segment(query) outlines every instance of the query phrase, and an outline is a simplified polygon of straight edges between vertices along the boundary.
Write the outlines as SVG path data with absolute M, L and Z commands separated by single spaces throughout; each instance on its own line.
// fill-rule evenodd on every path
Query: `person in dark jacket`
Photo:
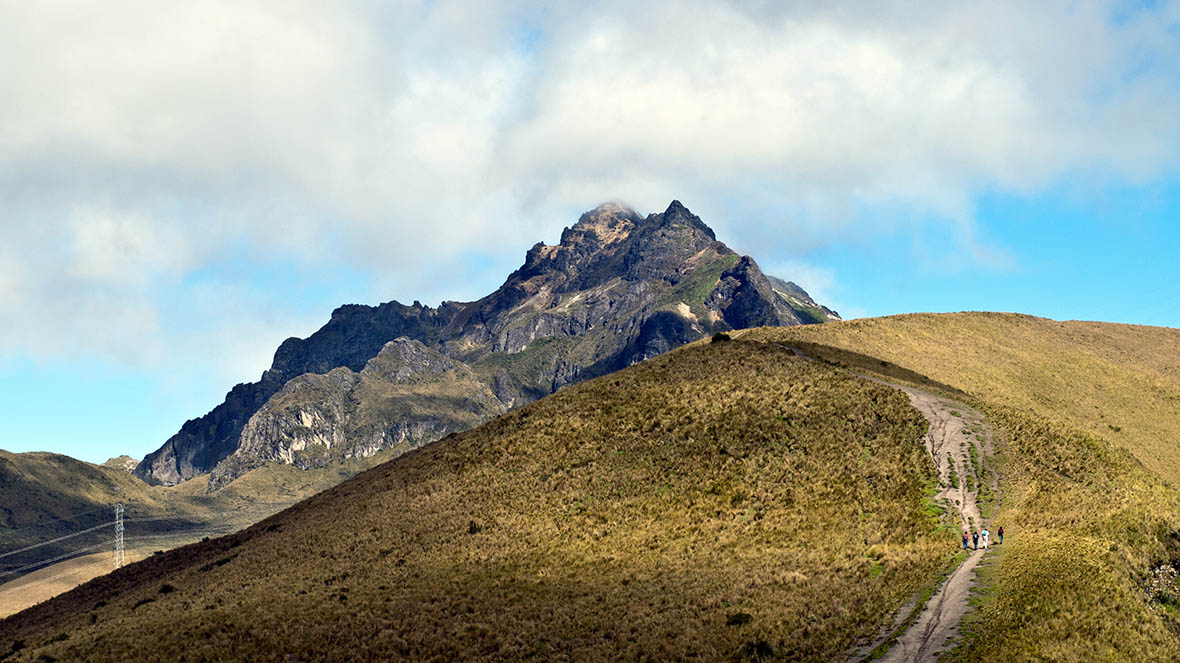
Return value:
M 973 546 L 975 550 L 978 550 L 979 533 L 973 530 L 972 535 Z
M 1004 535 L 1004 531 L 1003 526 L 999 527 L 997 531 L 998 539 L 998 543 L 1002 544 L 1003 542 Z

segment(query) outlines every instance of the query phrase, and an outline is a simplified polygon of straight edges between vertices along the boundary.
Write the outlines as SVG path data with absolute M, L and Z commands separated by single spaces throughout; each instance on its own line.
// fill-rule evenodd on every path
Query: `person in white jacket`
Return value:
M 985 527 L 982 532 L 981 541 L 983 549 L 987 549 L 989 544 L 989 530 Z

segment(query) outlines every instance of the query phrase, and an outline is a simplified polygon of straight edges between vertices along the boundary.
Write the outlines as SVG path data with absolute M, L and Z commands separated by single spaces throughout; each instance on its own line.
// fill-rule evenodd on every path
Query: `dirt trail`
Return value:
M 979 506 L 980 490 L 985 484 L 995 499 L 1000 497 L 998 478 L 993 472 L 984 472 L 985 463 L 994 457 L 994 436 L 981 414 L 965 405 L 945 400 L 934 394 L 860 373 L 862 378 L 897 389 L 907 394 L 912 404 L 931 424 L 924 443 L 938 471 L 939 489 L 935 497 L 951 513 L 958 513 L 961 531 L 980 533 L 985 525 Z M 969 606 L 968 601 L 975 579 L 975 568 L 986 553 L 981 540 L 980 549 L 973 549 L 966 560 L 958 566 L 926 604 L 921 613 L 879 661 L 887 663 L 934 663 L 947 648 Z M 847 661 L 867 661 L 875 649 L 886 642 L 911 615 L 916 603 L 912 601 L 899 610 L 877 639 L 850 652 Z M 800 358 L 814 360 L 798 348 L 779 343 Z
M 908 394 L 912 404 L 930 421 L 930 429 L 925 439 L 926 447 L 938 469 L 940 489 L 935 498 L 944 502 L 950 511 L 958 513 L 963 531 L 981 531 L 984 524 L 979 507 L 980 488 L 985 480 L 992 494 L 998 495 L 998 485 L 994 474 L 983 477 L 983 462 L 994 454 L 994 441 L 980 414 L 960 404 L 952 404 L 932 394 L 908 387 L 888 384 Z M 957 634 L 959 623 L 968 610 L 968 600 L 975 578 L 975 568 L 985 553 L 982 547 L 973 551 L 931 598 L 919 616 L 880 660 L 887 663 L 934 662 L 946 649 L 951 637 Z M 861 659 L 882 642 L 884 638 L 856 651 L 853 659 Z

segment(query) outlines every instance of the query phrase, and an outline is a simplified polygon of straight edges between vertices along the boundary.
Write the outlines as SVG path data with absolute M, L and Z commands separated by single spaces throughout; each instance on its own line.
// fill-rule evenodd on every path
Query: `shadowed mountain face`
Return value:
M 172 484 L 211 472 L 211 489 L 222 486 L 249 469 L 272 461 L 313 468 L 341 458 L 365 457 L 386 448 L 410 449 L 477 424 L 512 407 L 543 397 L 566 385 L 617 370 L 718 331 L 762 325 L 784 326 L 838 319 L 835 313 L 814 303 L 798 286 L 764 276 L 752 258 L 739 256 L 718 240 L 711 229 L 676 200 L 665 212 L 644 217 L 618 204 L 606 204 L 584 214 L 555 247 L 538 243 L 527 252 L 524 264 L 496 291 L 473 303 L 444 302 L 437 308 L 391 302 L 377 306 L 349 305 L 338 308 L 324 327 L 306 339 L 289 338 L 277 349 L 272 366 L 258 382 L 234 386 L 223 403 L 203 417 L 186 422 L 179 432 L 141 462 L 134 473 L 147 481 Z

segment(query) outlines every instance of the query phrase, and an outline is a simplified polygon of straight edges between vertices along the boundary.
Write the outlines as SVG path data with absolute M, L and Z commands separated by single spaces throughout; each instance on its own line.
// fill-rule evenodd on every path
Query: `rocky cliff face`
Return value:
M 778 296 L 791 308 L 804 324 L 815 324 L 843 319 L 838 313 L 814 301 L 808 293 L 795 283 L 783 280 L 773 276 L 767 275 L 767 279 Z
M 251 468 L 276 461 L 311 468 L 345 457 L 366 457 L 386 448 L 412 448 L 477 424 L 510 408 L 546 395 L 570 383 L 605 374 L 721 330 L 763 325 L 791 325 L 837 319 L 834 313 L 816 304 L 797 285 L 764 276 L 752 258 L 739 256 L 716 239 L 712 229 L 675 200 L 663 213 L 642 216 L 618 204 L 605 204 L 583 215 L 574 226 L 565 229 L 557 246 L 537 244 L 527 252 L 524 263 L 492 294 L 470 304 L 445 302 L 437 308 L 391 302 L 376 307 L 351 305 L 335 310 L 328 324 L 307 339 L 288 339 L 277 349 L 272 366 L 258 382 L 236 386 L 213 412 L 191 421 L 135 469 L 142 479 L 171 484 L 211 471 L 210 488 L 220 487 Z
M 306 373 L 324 373 L 341 366 L 358 371 L 392 338 L 407 336 L 433 343 L 454 314 L 463 308 L 462 304 L 445 301 L 437 310 L 415 302 L 412 306 L 390 302 L 377 306 L 347 305 L 336 308 L 327 324 L 307 339 L 289 338 L 277 349 L 270 369 L 264 372 L 258 382 L 237 385 L 228 393 L 224 402 L 205 415 L 189 421 L 158 450 L 144 457 L 133 473 L 151 483 L 175 484 L 210 470 L 239 448 L 242 429 L 253 415 L 290 380 Z
M 242 432 L 238 449 L 214 467 L 209 484 L 214 490 L 255 467 L 274 462 L 290 464 L 303 469 L 322 467 L 339 458 L 366 458 L 391 447 L 406 451 L 449 434 L 475 426 L 507 409 L 486 384 L 467 365 L 451 359 L 416 340 L 402 337 L 387 343 L 359 372 L 340 366 L 324 374 L 307 373 L 291 380 L 252 416 Z

